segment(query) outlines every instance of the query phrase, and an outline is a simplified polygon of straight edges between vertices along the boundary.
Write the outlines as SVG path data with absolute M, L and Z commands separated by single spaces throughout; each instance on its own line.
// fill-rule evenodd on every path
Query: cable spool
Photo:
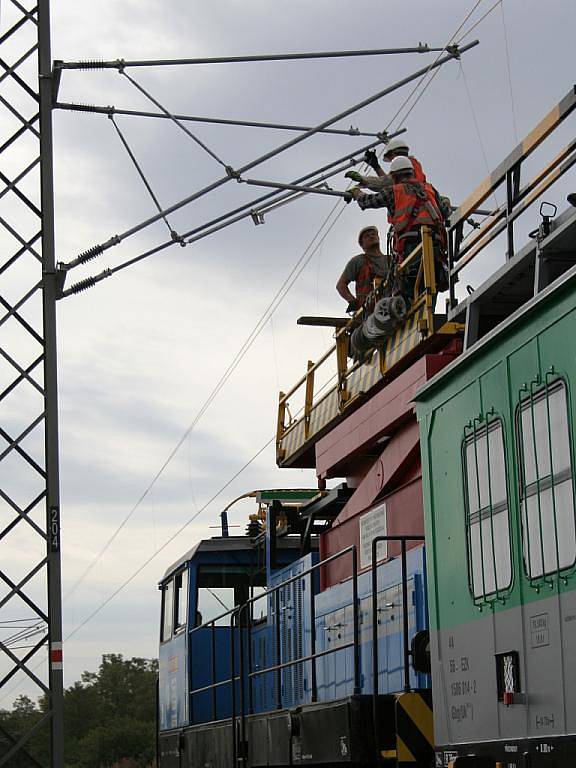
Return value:
M 372 348 L 383 345 L 389 336 L 394 332 L 396 328 L 403 320 L 407 311 L 406 301 L 400 296 L 381 298 L 377 303 L 373 312 L 363 323 L 352 332 L 350 339 L 350 348 L 351 356 L 358 361 Z
M 387 333 L 401 321 L 405 317 L 407 310 L 406 301 L 400 296 L 395 296 L 381 299 L 376 304 L 373 315 L 375 325 L 383 332 Z
M 362 331 L 363 335 L 367 341 L 375 341 L 382 336 L 383 330 L 380 326 L 376 321 L 374 314 L 372 314 L 366 320 L 362 327 Z

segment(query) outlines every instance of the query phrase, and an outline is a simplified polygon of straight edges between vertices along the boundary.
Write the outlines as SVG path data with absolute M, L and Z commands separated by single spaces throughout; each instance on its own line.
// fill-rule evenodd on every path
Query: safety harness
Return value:
M 394 230 L 393 243 L 394 250 L 399 257 L 403 257 L 406 240 L 420 237 L 420 228 L 424 225 L 430 226 L 433 230 L 435 239 L 442 249 L 446 247 L 446 234 L 443 222 L 443 218 L 438 205 L 434 188 L 426 182 L 419 182 L 414 176 L 404 181 L 393 185 L 394 201 L 394 214 L 388 213 L 388 221 Z

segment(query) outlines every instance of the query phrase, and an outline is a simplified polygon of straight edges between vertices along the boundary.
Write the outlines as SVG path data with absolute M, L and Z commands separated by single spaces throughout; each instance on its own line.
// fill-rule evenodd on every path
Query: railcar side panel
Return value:
M 576 535 L 574 493 L 574 445 L 576 361 L 576 279 L 574 275 L 465 356 L 418 396 L 429 576 L 429 594 L 436 743 L 447 746 L 527 738 L 548 739 L 576 733 L 576 694 L 570 681 L 576 680 L 576 664 L 573 651 L 576 640 Z

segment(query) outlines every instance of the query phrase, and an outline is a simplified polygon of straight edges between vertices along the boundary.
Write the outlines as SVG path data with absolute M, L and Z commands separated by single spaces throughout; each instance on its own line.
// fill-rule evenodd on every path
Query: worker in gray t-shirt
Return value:
M 372 291 L 374 278 L 378 277 L 384 280 L 388 277 L 389 269 L 387 257 L 381 253 L 378 229 L 374 226 L 368 226 L 359 231 L 358 241 L 364 253 L 352 257 L 346 265 L 343 272 L 336 285 L 337 292 L 349 303 L 347 311 L 355 311 L 362 305 L 368 294 Z M 348 286 L 351 282 L 355 282 L 356 296 L 349 290 Z

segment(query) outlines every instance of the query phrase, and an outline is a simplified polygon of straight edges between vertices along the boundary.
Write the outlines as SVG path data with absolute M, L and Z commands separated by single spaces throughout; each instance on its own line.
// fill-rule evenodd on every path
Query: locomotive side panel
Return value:
M 436 742 L 448 746 L 571 735 L 576 732 L 576 696 L 569 681 L 576 675 L 574 652 L 576 637 L 576 534 L 574 492 L 574 409 L 573 384 L 576 380 L 576 280 L 573 276 L 517 317 L 516 321 L 479 345 L 418 396 L 421 431 L 429 582 L 429 594 Z

